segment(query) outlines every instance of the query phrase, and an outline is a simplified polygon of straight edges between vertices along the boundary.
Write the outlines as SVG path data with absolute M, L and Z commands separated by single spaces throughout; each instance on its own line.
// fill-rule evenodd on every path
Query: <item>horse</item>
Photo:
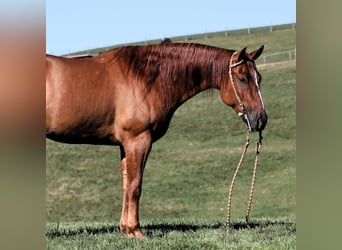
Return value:
M 116 48 L 91 58 L 77 59 L 46 55 L 46 138 L 63 143 L 78 144 L 111 145 L 119 146 L 121 154 L 122 208 L 120 223 L 120 231 L 130 237 L 144 237 L 139 221 L 139 202 L 142 190 L 142 183 L 144 168 L 153 144 L 166 133 L 172 117 L 179 106 L 198 93 L 208 89 L 218 89 L 223 102 L 234 110 L 242 119 L 250 131 L 262 131 L 267 123 L 267 116 L 260 90 L 261 76 L 256 67 L 255 60 L 263 53 L 264 45 L 248 54 L 245 47 L 238 51 L 191 43 L 166 43 L 141 46 L 128 46 Z

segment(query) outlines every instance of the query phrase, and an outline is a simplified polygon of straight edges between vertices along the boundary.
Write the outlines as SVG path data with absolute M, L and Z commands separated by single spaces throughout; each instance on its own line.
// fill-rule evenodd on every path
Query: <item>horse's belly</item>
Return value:
M 101 134 L 95 131 L 90 131 L 79 133 L 81 132 L 75 131 L 66 131 L 62 132 L 64 133 L 47 131 L 46 134 L 46 138 L 59 142 L 73 144 L 85 144 L 106 145 L 119 145 L 119 143 L 115 138 L 114 134 L 110 133 L 105 134 Z

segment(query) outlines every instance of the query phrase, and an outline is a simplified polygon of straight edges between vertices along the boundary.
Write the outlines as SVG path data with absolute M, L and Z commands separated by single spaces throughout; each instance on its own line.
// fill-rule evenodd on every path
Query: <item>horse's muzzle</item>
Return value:
M 247 112 L 247 118 L 244 114 L 240 114 L 239 112 L 239 116 L 241 116 L 243 121 L 246 123 L 247 127 L 248 128 L 250 126 L 251 131 L 253 132 L 258 131 L 263 131 L 266 126 L 268 117 L 267 116 L 266 112 L 259 113 L 257 112 Z M 250 125 L 248 126 L 248 123 Z M 247 120 L 248 118 L 248 122 Z

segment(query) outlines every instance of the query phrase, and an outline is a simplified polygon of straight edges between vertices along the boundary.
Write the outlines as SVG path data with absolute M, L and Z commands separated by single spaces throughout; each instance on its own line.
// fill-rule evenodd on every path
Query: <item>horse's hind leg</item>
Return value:
M 129 237 L 143 237 L 143 233 L 141 231 L 139 221 L 139 201 L 141 193 L 143 173 L 144 169 L 151 147 L 151 138 L 150 133 L 146 132 L 132 138 L 125 140 L 124 145 L 124 154 L 122 153 L 122 174 L 123 196 L 123 207 L 121 216 L 120 227 L 121 231 L 125 232 Z

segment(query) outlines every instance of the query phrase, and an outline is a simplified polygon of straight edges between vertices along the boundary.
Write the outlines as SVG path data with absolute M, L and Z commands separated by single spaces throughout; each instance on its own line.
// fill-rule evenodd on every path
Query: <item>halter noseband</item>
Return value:
M 241 100 L 236 90 L 236 89 L 233 77 L 232 76 L 232 68 L 233 68 L 240 65 L 245 61 L 243 60 L 241 60 L 233 64 L 232 65 L 232 60 L 235 54 L 237 54 L 237 52 L 234 52 L 231 57 L 230 59 L 229 70 L 229 75 L 233 89 L 235 95 L 239 103 L 240 107 L 242 111 L 238 113 L 239 117 L 244 116 L 245 119 L 247 123 L 248 129 L 248 131 L 251 131 L 251 127 L 249 119 L 245 108 L 242 101 Z

